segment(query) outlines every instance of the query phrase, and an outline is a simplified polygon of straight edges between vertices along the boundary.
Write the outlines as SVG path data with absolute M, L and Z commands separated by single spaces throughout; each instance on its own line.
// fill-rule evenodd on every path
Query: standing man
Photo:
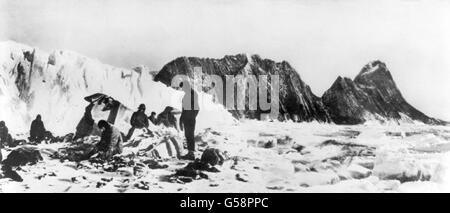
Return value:
M 184 92 L 185 93 L 182 100 L 182 112 L 180 118 L 180 129 L 184 131 L 187 143 L 188 153 L 180 158 L 182 159 L 189 160 L 195 160 L 195 139 L 194 141 L 195 132 L 196 118 L 199 112 L 198 96 L 197 92 L 193 89 L 189 83 L 187 83 L 184 86 L 182 81 L 180 85 Z
M 145 113 L 146 108 L 145 104 L 140 104 L 137 111 L 133 113 L 130 121 L 131 127 L 127 135 L 127 139 L 125 140 L 129 140 L 132 136 L 134 132 L 135 129 L 140 129 L 145 128 L 149 133 L 150 131 L 148 130 L 149 124 L 149 123 L 147 115 Z

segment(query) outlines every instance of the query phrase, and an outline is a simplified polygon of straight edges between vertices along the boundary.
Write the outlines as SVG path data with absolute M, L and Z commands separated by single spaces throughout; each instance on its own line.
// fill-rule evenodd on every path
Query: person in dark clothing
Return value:
M 127 135 L 127 140 L 129 140 L 132 136 L 134 132 L 135 129 L 142 129 L 144 128 L 150 132 L 148 129 L 149 125 L 149 123 L 147 115 L 145 114 L 145 110 L 146 108 L 144 104 L 140 104 L 137 111 L 133 113 L 130 121 L 131 127 Z
M 6 126 L 4 121 L 0 121 L 0 145 L 6 143 L 8 139 L 9 131 L 7 127 Z
M 41 115 L 37 115 L 35 120 L 32 121 L 30 129 L 30 139 L 29 137 L 30 142 L 32 141 L 38 143 L 45 139 L 46 134 L 46 130 L 43 123 L 41 119 Z
M 6 126 L 4 121 L 0 121 L 0 141 L 2 142 L 6 141 L 7 137 L 9 133 L 7 132 L 9 131 L 7 127 Z
M 4 121 L 0 121 L 0 161 L 2 161 L 2 157 L 1 150 L 2 149 L 4 145 L 2 144 L 6 144 L 6 140 L 8 139 L 9 132 L 8 134 L 8 128 L 6 126 Z
M 188 84 L 183 86 L 183 82 L 179 84 L 185 93 L 182 100 L 182 112 L 180 118 L 180 129 L 184 131 L 187 143 L 188 153 L 180 158 L 190 160 L 195 160 L 195 139 L 194 141 L 195 132 L 196 118 L 200 110 L 198 102 L 198 93 Z
M 151 114 L 148 119 L 155 125 L 157 125 L 156 118 L 156 113 L 155 112 L 151 112 Z
M 76 128 L 76 132 L 75 136 L 73 140 L 75 140 L 79 138 L 83 138 L 90 135 L 93 130 L 95 122 L 92 116 L 92 113 L 91 113 L 94 106 L 94 105 L 95 104 L 91 103 L 85 108 L 85 112 L 82 118 L 78 124 Z
M 177 126 L 177 122 L 175 117 L 173 113 L 172 112 L 174 108 L 169 106 L 167 106 L 164 110 L 164 111 L 160 113 L 157 117 L 155 121 L 156 123 L 156 125 L 158 125 L 162 124 L 167 127 L 172 127 L 178 130 Z
M 122 153 L 123 148 L 122 144 L 123 140 L 121 132 L 115 127 L 104 120 L 100 120 L 98 123 L 98 127 L 102 132 L 100 141 L 96 146 L 98 152 L 101 153 L 102 158 L 106 159 L 106 160 L 110 159 L 113 155 Z
M 0 147 L 3 146 L 7 145 L 8 146 L 12 146 L 14 141 L 12 137 L 9 133 L 8 127 L 6 125 L 4 121 L 0 121 Z

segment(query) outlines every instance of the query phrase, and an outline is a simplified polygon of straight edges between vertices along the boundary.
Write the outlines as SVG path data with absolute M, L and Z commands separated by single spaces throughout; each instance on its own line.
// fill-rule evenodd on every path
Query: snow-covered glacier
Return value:
M 7 125 L 13 133 L 22 133 L 27 132 L 30 124 L 37 114 L 41 114 L 46 128 L 57 135 L 61 135 L 74 132 L 76 126 L 83 114 L 87 103 L 83 98 L 96 93 L 101 93 L 111 96 L 133 111 L 142 103 L 146 104 L 148 111 L 160 112 L 167 106 L 171 106 L 177 109 L 181 109 L 181 102 L 182 92 L 173 89 L 158 82 L 154 82 L 149 70 L 142 66 L 132 69 L 119 68 L 107 65 L 74 52 L 56 50 L 49 53 L 36 48 L 10 41 L 0 42 L 0 109 L 0 118 L 5 121 Z M 201 95 L 200 104 L 203 109 L 199 115 L 199 126 L 203 127 L 231 123 L 235 121 L 223 107 L 213 103 L 208 95 Z M 129 128 L 128 119 L 129 115 L 124 115 L 117 125 L 124 131 Z

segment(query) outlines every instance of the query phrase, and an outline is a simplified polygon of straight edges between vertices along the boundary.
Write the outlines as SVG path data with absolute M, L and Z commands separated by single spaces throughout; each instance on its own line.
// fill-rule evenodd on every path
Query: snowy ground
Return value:
M 198 130 L 197 144 L 200 151 L 208 147 L 213 147 L 226 152 L 227 159 L 223 165 L 215 167 L 221 172 L 204 172 L 208 177 L 185 183 L 167 181 L 167 177 L 177 169 L 184 167 L 188 163 L 162 155 L 163 159 L 158 162 L 169 167 L 161 169 L 151 169 L 146 167 L 139 173 L 133 172 L 134 167 L 123 167 L 114 172 L 107 172 L 86 161 L 78 163 L 50 158 L 51 151 L 69 145 L 65 143 L 45 144 L 38 145 L 45 160 L 33 166 L 24 166 L 17 170 L 25 181 L 15 182 L 6 178 L 0 179 L 0 192 L 450 192 L 450 127 L 419 125 L 371 125 L 343 126 L 313 123 L 289 123 L 254 121 L 243 121 L 235 126 L 223 126 L 213 130 Z M 138 147 L 125 147 L 123 155 L 135 154 L 145 146 L 143 141 Z M 177 134 L 177 140 L 182 141 L 182 134 Z M 136 157 L 136 162 L 147 157 Z M 9 151 L 2 150 L 4 157 Z M 153 143 L 152 139 L 147 139 L 147 143 Z

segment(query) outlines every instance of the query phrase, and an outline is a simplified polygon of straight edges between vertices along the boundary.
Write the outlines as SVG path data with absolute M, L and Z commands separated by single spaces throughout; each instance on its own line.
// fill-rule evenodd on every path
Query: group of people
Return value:
M 30 142 L 39 143 L 44 140 L 50 138 L 51 133 L 48 132 L 45 128 L 41 118 L 41 115 L 37 115 L 35 119 L 35 120 L 32 121 L 30 129 L 30 135 L 29 140 Z M 4 121 L 0 121 L 0 146 L 9 145 L 9 146 L 13 145 L 14 140 L 9 132 L 8 127 L 7 127 L 5 122 Z
M 182 110 L 180 118 L 179 126 L 181 131 L 184 131 L 187 144 L 188 153 L 180 158 L 190 160 L 195 160 L 195 132 L 196 118 L 199 112 L 198 94 L 195 90 L 188 85 L 185 87 L 183 87 L 183 82 L 179 84 L 185 93 L 182 100 Z M 156 113 L 152 112 L 150 116 L 145 115 L 146 106 L 144 104 L 140 104 L 137 111 L 133 113 L 130 121 L 131 127 L 127 135 L 125 140 L 130 139 L 136 129 L 143 129 L 148 132 L 152 132 L 148 130 L 149 124 L 149 119 L 154 125 L 158 125 L 162 124 L 167 127 L 172 127 L 178 130 L 177 126 L 177 122 L 173 112 L 174 108 L 169 106 L 168 106 L 155 118 Z M 116 141 L 115 141 L 110 144 L 113 146 L 115 145 Z
M 142 129 L 147 132 L 152 133 L 149 129 L 149 121 L 156 125 L 163 125 L 167 127 L 172 127 L 177 129 L 177 121 L 173 113 L 174 107 L 167 106 L 157 117 L 154 111 L 148 117 L 145 112 L 146 108 L 145 104 L 140 104 L 137 111 L 133 113 L 130 120 L 131 128 L 125 136 L 112 124 L 104 120 L 100 120 L 97 125 L 101 133 L 101 137 L 100 141 L 96 146 L 98 153 L 102 153 L 104 158 L 109 159 L 114 155 L 122 152 L 122 143 L 130 139 L 136 129 Z M 196 91 L 189 86 L 183 87 L 183 82 L 179 85 L 185 93 L 182 100 L 182 110 L 179 122 L 180 131 L 184 131 L 187 144 L 188 153 L 180 158 L 187 160 L 195 160 L 195 142 L 194 138 L 195 134 L 196 118 L 199 112 L 198 95 Z M 29 141 L 39 143 L 48 138 L 48 132 L 45 128 L 42 120 L 41 115 L 37 115 L 35 120 L 31 122 Z M 95 123 L 92 117 L 91 111 L 94 105 L 92 103 L 86 107 L 85 113 L 77 128 L 77 132 L 87 133 L 91 132 Z M 4 122 L 0 120 L 0 144 L 3 144 L 12 139 Z M 74 138 L 86 136 L 77 134 Z
M 104 120 L 100 120 L 97 125 L 101 132 L 101 137 L 100 142 L 96 145 L 97 150 L 104 158 L 109 159 L 114 155 L 122 152 L 123 142 L 129 140 L 132 136 L 136 129 L 139 129 L 152 134 L 149 129 L 150 122 L 155 125 L 163 125 L 167 127 L 172 127 L 178 130 L 177 121 L 174 115 L 174 107 L 167 106 L 157 117 L 155 112 L 152 112 L 150 116 L 147 116 L 145 112 L 146 108 L 145 104 L 140 104 L 137 111 L 132 114 L 130 121 L 131 128 L 126 135 L 122 135 L 120 131 L 112 124 Z M 179 124 L 180 130 L 184 132 L 187 144 L 188 151 L 187 155 L 181 156 L 181 159 L 190 160 L 195 160 L 195 142 L 194 138 L 195 134 L 196 118 L 199 112 L 198 95 L 196 91 L 189 86 L 183 87 L 183 82 L 179 85 L 185 92 L 182 102 L 182 110 Z

